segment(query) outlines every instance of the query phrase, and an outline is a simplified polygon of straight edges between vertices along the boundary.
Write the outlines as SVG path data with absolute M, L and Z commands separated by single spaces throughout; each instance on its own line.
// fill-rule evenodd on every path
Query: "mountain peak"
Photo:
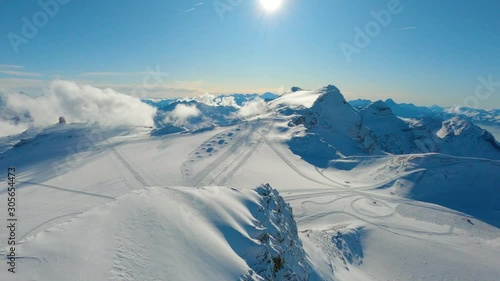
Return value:
M 386 99 L 385 103 L 388 104 L 396 104 L 396 102 L 391 98 L 387 99 Z
M 315 105 L 326 103 L 329 106 L 344 105 L 348 104 L 344 97 L 336 86 L 331 85 L 327 85 L 329 86 L 324 87 L 319 90 L 320 94 L 321 94 L 319 98 L 316 100 Z
M 328 92 L 339 92 L 340 94 L 340 90 L 335 86 L 330 84 L 322 89 L 326 90 Z
M 391 109 L 388 105 L 388 104 L 381 100 L 377 101 L 376 101 L 367 106 L 363 111 L 363 112 L 370 113 L 374 115 L 393 115 L 393 113 Z
M 464 119 L 457 116 L 449 120 L 443 122 L 443 127 L 439 130 L 437 134 L 442 138 L 446 137 L 447 136 L 457 136 L 470 129 L 472 124 L 468 121 Z

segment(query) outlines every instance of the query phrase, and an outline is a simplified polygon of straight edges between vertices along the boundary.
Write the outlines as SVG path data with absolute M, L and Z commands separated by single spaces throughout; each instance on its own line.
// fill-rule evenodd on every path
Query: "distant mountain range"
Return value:
M 396 116 L 407 118 L 428 117 L 437 117 L 447 119 L 451 118 L 455 116 L 459 116 L 473 122 L 486 124 L 500 126 L 500 109 L 487 110 L 467 107 L 443 107 L 435 105 L 429 107 L 423 106 L 419 106 L 409 103 L 397 103 L 392 99 L 388 99 L 384 101 Z M 352 106 L 358 109 L 362 109 L 372 103 L 372 101 L 363 99 L 348 101 Z

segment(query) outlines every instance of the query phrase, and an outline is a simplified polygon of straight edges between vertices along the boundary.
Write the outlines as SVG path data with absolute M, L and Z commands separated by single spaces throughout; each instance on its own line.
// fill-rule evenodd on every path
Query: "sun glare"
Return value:
M 273 12 L 277 10 L 281 5 L 282 4 L 282 0 L 260 0 L 261 6 L 264 7 L 262 8 L 268 12 Z

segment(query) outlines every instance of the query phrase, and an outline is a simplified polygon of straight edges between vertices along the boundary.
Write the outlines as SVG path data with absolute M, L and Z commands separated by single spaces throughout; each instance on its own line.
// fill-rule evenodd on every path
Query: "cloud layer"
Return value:
M 137 98 L 122 94 L 111 89 L 101 89 L 86 85 L 82 85 L 68 81 L 62 81 L 58 80 L 51 83 L 43 96 L 35 97 L 17 93 L 4 95 L 5 105 L 6 109 L 14 113 L 18 116 L 30 116 L 29 120 L 21 120 L 22 124 L 28 122 L 32 125 L 37 126 L 44 126 L 57 123 L 59 117 L 64 116 L 68 123 L 85 122 L 98 122 L 102 125 L 107 126 L 154 126 L 153 119 L 156 113 L 156 109 L 148 105 L 143 103 Z

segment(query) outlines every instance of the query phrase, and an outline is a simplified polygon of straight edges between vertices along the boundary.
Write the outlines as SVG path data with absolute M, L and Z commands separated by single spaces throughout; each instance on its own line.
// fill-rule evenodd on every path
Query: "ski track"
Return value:
M 59 216 L 53 218 L 45 221 L 29 230 L 24 234 L 23 234 L 19 240 L 20 241 L 24 240 L 26 238 L 32 234 L 32 233 L 35 234 L 43 231 L 43 230 L 39 231 L 35 231 L 46 225 L 57 220 L 61 219 L 61 222 L 69 221 L 70 220 L 76 216 L 81 214 L 87 211 L 88 210 L 83 210 L 85 211 L 71 213 Z M 62 220 L 64 218 L 66 218 L 69 217 L 68 219 Z M 45 230 L 46 228 L 43 229 Z M 17 243 L 20 244 L 22 243 Z
M 303 173 L 297 168 L 282 154 L 278 151 L 279 150 L 264 137 L 264 140 L 283 161 L 299 175 L 313 182 L 332 187 L 337 189 L 331 191 L 305 194 L 292 197 L 288 196 L 283 196 L 290 202 L 302 198 L 311 198 L 344 193 L 351 193 L 351 194 L 331 201 L 327 203 L 316 202 L 311 199 L 302 203 L 330 204 L 342 199 L 358 195 L 363 197 L 356 200 L 367 199 L 376 201 L 380 204 L 388 207 L 387 202 L 397 203 L 401 205 L 410 205 L 416 208 L 424 209 L 455 216 L 456 217 L 464 217 L 463 213 L 447 209 L 442 209 L 427 203 L 415 201 L 409 199 L 397 198 L 381 195 L 377 195 L 359 191 L 359 189 L 364 190 L 371 188 L 376 188 L 380 187 L 376 185 L 357 188 L 348 188 L 344 185 L 324 175 L 316 168 L 319 174 L 330 181 L 342 187 L 330 185 L 311 178 Z M 358 215 L 351 212 L 341 211 L 329 211 L 312 216 L 312 218 L 319 218 L 337 213 L 347 215 L 364 222 L 396 235 L 405 236 L 410 238 L 423 239 L 420 237 L 398 232 L 393 230 L 399 230 L 416 234 L 438 236 L 454 235 L 455 224 L 451 220 L 448 232 L 433 232 L 393 227 L 386 225 L 378 224 L 370 220 L 360 217 L 363 216 L 370 218 L 386 218 L 394 216 L 396 212 L 400 214 L 396 208 L 390 215 L 380 217 L 368 216 L 359 212 L 356 208 L 352 208 L 353 202 L 351 202 L 351 207 Z M 302 213 L 296 216 L 301 217 L 307 213 L 307 209 L 301 202 Z M 419 169 L 408 173 L 408 174 L 425 171 L 425 169 Z M 432 219 L 425 220 L 425 218 L 420 218 L 423 221 L 434 223 Z M 385 184 L 398 179 L 395 178 L 384 182 Z M 473 159 L 471 160 L 488 161 L 487 159 Z M 457 163 L 447 163 L 446 165 L 453 165 Z
M 252 142 L 246 150 L 239 157 L 235 159 L 225 167 L 223 171 L 222 171 L 211 181 L 209 185 L 218 182 L 217 185 L 225 185 L 231 178 L 248 160 L 254 154 L 258 147 L 262 144 L 262 140 L 264 136 L 268 134 L 273 127 L 275 122 L 271 122 L 263 131 L 261 134 L 259 131 L 259 137 L 257 141 Z M 226 172 L 226 176 L 224 176 L 221 180 L 217 181 L 225 172 Z
M 190 186 L 199 186 L 206 177 L 215 169 L 220 165 L 228 158 L 236 152 L 246 141 L 248 136 L 250 136 L 252 132 L 256 129 L 255 125 L 251 127 L 250 131 L 245 133 L 244 135 L 239 137 L 232 146 L 228 148 L 223 154 L 218 157 L 199 172 L 193 178 L 190 182 L 191 182 Z
M 26 185 L 37 186 L 41 186 L 43 187 L 61 191 L 79 194 L 82 195 L 97 197 L 105 199 L 110 199 L 114 201 L 115 197 L 109 196 L 93 193 L 82 191 L 63 188 L 51 185 L 44 184 L 31 182 L 23 181 L 18 181 L 18 184 L 22 186 Z
M 217 160 L 218 157 L 222 157 L 225 155 L 219 155 L 220 149 L 215 149 L 213 145 L 217 143 L 222 146 L 227 146 L 225 145 L 230 144 L 229 149 L 236 145 L 238 140 L 241 140 L 240 133 L 241 135 L 242 129 L 248 128 L 248 122 L 237 126 L 236 128 L 231 128 L 218 133 L 206 140 L 199 146 L 190 153 L 187 160 L 181 164 L 181 172 L 186 182 L 190 182 L 198 175 L 194 175 L 194 165 L 199 162 L 205 158 L 201 153 L 208 153 L 208 157 L 214 156 Z M 210 149 L 210 152 L 207 151 Z M 237 137 L 235 141 L 236 135 Z
M 130 164 L 121 154 L 115 147 L 111 147 L 111 150 L 113 153 L 117 158 L 124 166 L 136 179 L 141 185 L 143 187 L 148 187 L 150 186 L 146 181 Z
M 304 178 L 321 185 L 337 188 L 337 186 L 333 186 L 329 184 L 319 181 L 308 176 L 303 173 L 290 162 L 272 143 L 265 137 L 264 136 L 263 140 L 284 162 L 298 174 Z
M 244 133 L 240 130 L 238 134 L 231 135 L 234 137 L 239 136 L 236 140 L 223 154 L 219 156 L 213 161 L 202 169 L 190 180 L 191 186 L 201 187 L 202 186 L 216 184 L 220 184 L 223 182 L 227 182 L 242 165 L 248 160 L 259 145 L 260 139 L 252 143 L 251 139 L 261 122 L 256 122 L 249 125 L 250 128 Z M 230 157 L 237 155 L 233 161 L 226 165 L 224 169 L 216 175 L 212 175 L 216 169 L 225 163 Z M 207 140 L 216 139 L 222 135 L 227 135 L 232 129 L 223 132 Z M 184 171 L 188 170 L 191 163 L 185 163 L 183 165 L 183 175 L 187 174 Z M 241 154 L 238 154 L 242 146 L 246 147 Z M 200 148 L 198 148 L 189 155 L 193 155 Z M 219 180 L 224 173 L 227 173 L 226 176 Z M 238 160 L 240 159 L 238 163 L 233 166 Z M 268 127 L 272 126 L 272 122 Z M 206 147 L 202 145 L 201 147 Z

